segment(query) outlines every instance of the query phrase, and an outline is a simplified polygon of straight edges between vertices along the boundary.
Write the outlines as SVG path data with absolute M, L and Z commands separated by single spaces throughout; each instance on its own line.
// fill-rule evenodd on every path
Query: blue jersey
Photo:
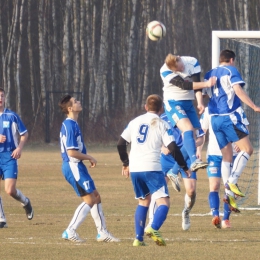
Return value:
M 204 78 L 206 80 L 213 76 L 217 76 L 217 81 L 216 85 L 206 89 L 206 91 L 210 99 L 208 104 L 209 114 L 214 115 L 227 115 L 233 113 L 237 108 L 241 106 L 241 103 L 233 88 L 234 85 L 238 84 L 242 87 L 246 85 L 237 69 L 233 66 L 220 66 L 213 69 L 208 72 L 207 73 Z
M 172 127 L 172 125 L 170 121 L 165 113 L 161 114 L 160 118 L 167 122 L 171 127 L 172 132 L 176 143 L 177 145 L 177 146 L 181 147 L 183 144 L 183 142 L 181 132 L 177 127 Z
M 67 150 L 77 150 L 83 154 L 87 154 L 87 151 L 83 141 L 83 138 L 78 123 L 72 119 L 68 118 L 67 119 L 63 121 L 60 133 L 61 154 L 62 158 L 64 162 L 77 162 L 81 161 L 77 159 L 69 156 L 68 157 Z
M 27 130 L 20 118 L 17 114 L 10 110 L 6 108 L 5 108 L 3 112 L 0 116 L 0 134 L 6 136 L 6 140 L 4 143 L 0 143 L 0 152 L 9 152 L 15 150 L 19 144 L 19 136 L 24 135 L 27 131 Z

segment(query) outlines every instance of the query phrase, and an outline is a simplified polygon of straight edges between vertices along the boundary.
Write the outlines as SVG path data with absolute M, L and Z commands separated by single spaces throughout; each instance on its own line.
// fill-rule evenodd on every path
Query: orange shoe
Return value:
M 219 216 L 214 216 L 212 220 L 212 224 L 216 227 L 214 228 L 219 228 L 220 230 L 221 226 L 221 220 Z

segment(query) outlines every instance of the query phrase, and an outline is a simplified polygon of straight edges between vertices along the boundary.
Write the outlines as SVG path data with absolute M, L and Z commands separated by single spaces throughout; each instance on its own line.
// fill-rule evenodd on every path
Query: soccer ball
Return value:
M 158 21 L 152 21 L 147 25 L 146 32 L 147 36 L 153 41 L 157 41 L 162 39 L 166 34 L 166 29 L 163 23 L 162 23 Z

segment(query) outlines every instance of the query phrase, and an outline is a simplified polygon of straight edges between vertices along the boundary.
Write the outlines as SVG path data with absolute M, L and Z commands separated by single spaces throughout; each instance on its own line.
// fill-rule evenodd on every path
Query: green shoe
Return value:
M 145 241 L 140 241 L 137 239 L 135 239 L 133 243 L 133 246 L 145 246 L 147 245 L 143 242 Z
M 223 201 L 229 205 L 230 210 L 236 212 L 236 213 L 240 213 L 240 210 L 239 210 L 235 200 L 235 198 L 230 195 L 226 194 L 223 200 Z
M 147 228 L 146 233 L 146 235 L 154 240 L 157 245 L 162 246 L 166 246 L 166 244 L 164 240 L 160 234 L 158 230 L 154 230 L 152 227 L 148 227 L 150 228 Z
M 225 184 L 225 188 L 231 191 L 238 196 L 243 197 L 245 197 L 245 194 L 241 192 L 237 184 L 233 184 L 228 182 Z

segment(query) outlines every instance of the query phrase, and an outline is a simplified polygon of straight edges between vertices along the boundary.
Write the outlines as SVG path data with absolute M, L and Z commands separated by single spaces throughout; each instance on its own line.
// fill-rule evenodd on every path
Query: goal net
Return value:
M 212 67 L 218 66 L 218 62 L 220 50 L 227 49 L 233 50 L 236 54 L 236 66 L 241 74 L 242 77 L 246 83 L 244 89 L 256 105 L 260 106 L 260 72 L 259 68 L 260 60 L 260 31 L 212 31 Z M 239 186 L 244 193 L 245 191 L 246 197 L 244 198 L 240 198 L 237 202 L 240 208 L 254 208 L 259 209 L 260 201 L 260 194 L 259 189 L 260 185 L 260 172 L 259 159 L 260 155 L 259 151 L 260 123 L 260 114 L 255 112 L 244 104 L 244 109 L 250 124 L 249 129 L 250 134 L 249 137 L 254 148 L 254 152 L 249 161 L 239 180 Z

